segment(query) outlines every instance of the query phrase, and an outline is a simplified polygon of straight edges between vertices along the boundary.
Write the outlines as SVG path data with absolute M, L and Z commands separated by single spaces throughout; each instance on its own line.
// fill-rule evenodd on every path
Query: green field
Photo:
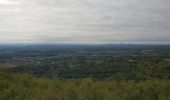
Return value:
M 19 65 L 12 63 L 2 63 L 4 64 L 0 63 L 0 69 L 5 69 L 17 67 Z
M 170 100 L 170 65 L 169 61 L 170 57 L 170 46 L 140 45 L 111 45 L 106 46 L 42 46 L 10 47 L 0 48 L 0 100 Z
M 91 78 L 79 79 L 60 80 L 57 78 L 47 79 L 49 78 L 38 78 L 31 76 L 33 75 L 25 74 L 16 74 L 2 73 L 1 71 L 0 76 L 0 100 L 170 100 L 170 80 L 148 80 L 137 82 L 129 81 L 125 81 L 120 79 L 114 80 L 114 81 L 110 79 L 106 80 L 96 80 Z

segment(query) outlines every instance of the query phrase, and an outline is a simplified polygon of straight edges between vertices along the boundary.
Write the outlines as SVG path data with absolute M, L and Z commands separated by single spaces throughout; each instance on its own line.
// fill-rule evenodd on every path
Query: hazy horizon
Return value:
M 63 0 L 0 0 L 0 44 L 63 44 L 170 44 L 170 11 L 169 13 L 170 5 L 170 1 L 166 0 L 71 0 L 67 1 Z

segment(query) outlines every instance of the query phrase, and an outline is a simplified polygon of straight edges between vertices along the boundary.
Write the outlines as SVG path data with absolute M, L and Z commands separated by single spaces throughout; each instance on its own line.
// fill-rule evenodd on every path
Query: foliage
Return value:
M 38 78 L 33 76 L 29 74 L 11 74 L 3 72 L 0 72 L 0 100 L 170 100 L 170 80 L 148 80 L 137 82 L 122 80 L 119 78 L 118 82 L 111 79 L 103 80 L 96 80 L 92 78 L 76 79 L 64 79 L 64 80 L 54 77 L 50 79 L 46 78 Z
M 170 45 L 103 45 L 79 46 L 81 45 L 73 46 L 67 46 L 58 45 L 49 46 L 51 45 L 43 46 L 21 46 L 11 47 L 13 46 L 1 47 L 0 45 L 0 69 L 6 70 L 10 72 L 25 73 L 29 73 L 33 74 L 37 76 L 47 76 L 52 77 L 54 74 L 62 78 L 77 78 L 92 77 L 98 79 L 105 79 L 109 77 L 114 78 L 118 76 L 124 77 L 125 79 L 132 80 L 138 80 L 161 79 L 170 79 Z

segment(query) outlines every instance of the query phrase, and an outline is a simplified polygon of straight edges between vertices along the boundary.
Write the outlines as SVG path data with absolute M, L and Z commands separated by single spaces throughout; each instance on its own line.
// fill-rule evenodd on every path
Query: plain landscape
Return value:
M 0 0 L 0 100 L 170 100 L 170 0 Z
M 0 46 L 0 70 L 1 68 L 0 77 L 0 99 L 3 100 L 47 100 L 145 100 L 170 100 L 170 80 L 170 45 L 129 45 L 117 44 L 118 45 L 109 44 L 107 45 L 36 45 L 14 46 Z

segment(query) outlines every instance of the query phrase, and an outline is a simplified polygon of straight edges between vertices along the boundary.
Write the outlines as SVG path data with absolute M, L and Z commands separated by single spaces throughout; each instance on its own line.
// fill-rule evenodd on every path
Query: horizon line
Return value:
M 55 45 L 53 46 L 58 45 L 170 45 L 170 43 L 0 43 L 0 46 L 6 46 L 4 45 L 9 46 L 20 46 L 18 45 L 24 46 L 26 46 L 29 45 L 27 46 L 32 45 Z

